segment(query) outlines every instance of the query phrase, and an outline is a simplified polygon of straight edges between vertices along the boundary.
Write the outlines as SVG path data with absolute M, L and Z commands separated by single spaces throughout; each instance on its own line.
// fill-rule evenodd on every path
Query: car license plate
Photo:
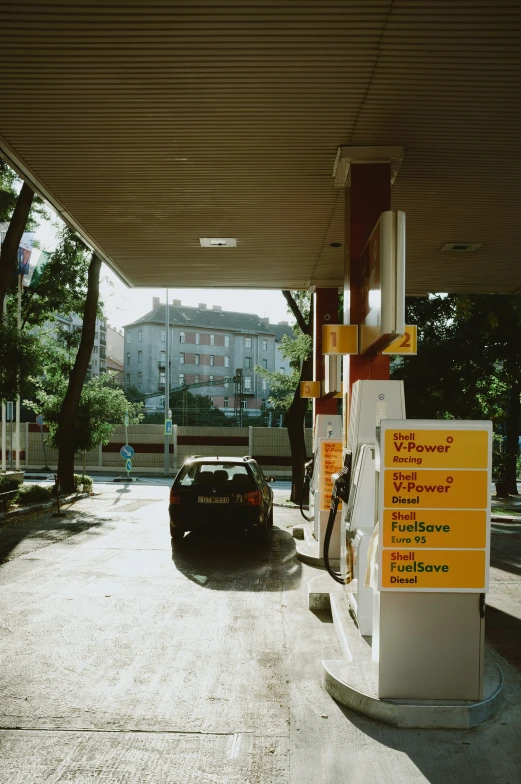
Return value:
M 209 504 L 225 504 L 229 503 L 229 497 L 219 497 L 213 496 L 209 497 L 205 496 L 199 496 L 198 499 L 198 503 Z

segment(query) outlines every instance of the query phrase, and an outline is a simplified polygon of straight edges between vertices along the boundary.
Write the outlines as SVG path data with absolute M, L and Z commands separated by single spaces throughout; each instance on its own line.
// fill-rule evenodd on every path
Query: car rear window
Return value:
M 229 463 L 193 463 L 187 466 L 181 472 L 177 483 L 184 487 L 195 485 L 228 483 L 249 486 L 253 485 L 254 481 L 246 465 Z

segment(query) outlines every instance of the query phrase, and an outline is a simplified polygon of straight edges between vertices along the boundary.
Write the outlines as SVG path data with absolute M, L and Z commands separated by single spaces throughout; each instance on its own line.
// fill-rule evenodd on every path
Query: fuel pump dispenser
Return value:
M 329 513 L 332 490 L 332 475 L 342 467 L 342 417 L 338 415 L 320 415 L 316 416 L 314 432 L 313 459 L 313 471 L 310 483 L 309 502 L 309 517 L 313 522 L 313 534 L 319 545 L 319 558 L 324 559 L 324 542 Z M 333 529 L 331 538 L 329 556 L 337 561 L 340 557 L 340 512 L 336 516 L 336 523 Z
M 403 382 L 384 380 L 361 380 L 353 384 L 348 437 L 348 450 L 354 455 L 348 503 L 343 506 L 341 528 L 342 529 L 340 563 L 347 598 L 356 619 L 360 634 L 372 636 L 373 620 L 373 589 L 365 584 L 369 548 L 375 525 L 377 509 L 375 470 L 376 429 L 382 419 L 403 419 L 405 415 L 405 406 Z

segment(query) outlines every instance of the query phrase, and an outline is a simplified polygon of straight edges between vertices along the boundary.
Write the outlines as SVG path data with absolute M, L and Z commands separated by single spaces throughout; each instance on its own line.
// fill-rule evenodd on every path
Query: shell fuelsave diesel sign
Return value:
M 380 443 L 379 520 L 380 528 L 379 569 L 379 590 L 485 592 L 488 587 L 492 426 L 488 421 L 382 420 Z

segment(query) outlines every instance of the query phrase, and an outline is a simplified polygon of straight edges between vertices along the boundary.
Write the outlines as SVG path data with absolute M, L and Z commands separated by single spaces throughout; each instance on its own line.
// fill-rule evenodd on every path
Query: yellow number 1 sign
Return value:
M 382 354 L 405 355 L 417 355 L 417 325 L 410 325 L 405 327 L 405 331 L 404 334 L 395 340 L 386 348 L 382 352 Z

